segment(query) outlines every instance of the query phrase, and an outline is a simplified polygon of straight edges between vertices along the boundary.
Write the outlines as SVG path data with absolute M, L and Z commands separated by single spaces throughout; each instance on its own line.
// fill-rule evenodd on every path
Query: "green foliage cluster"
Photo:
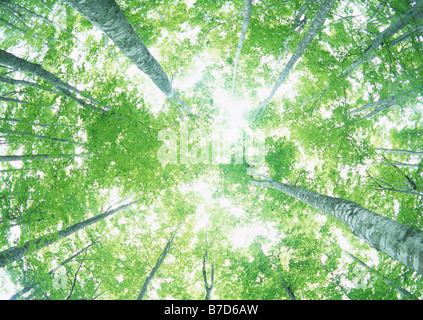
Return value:
M 261 128 L 266 134 L 264 164 L 258 168 L 247 163 L 213 164 L 162 164 L 156 155 L 163 142 L 157 140 L 160 130 L 179 130 L 181 124 L 175 102 L 164 99 L 149 80 L 137 71 L 108 38 L 65 2 L 57 1 L 0 1 L 0 49 L 36 64 L 81 91 L 73 97 L 57 90 L 47 81 L 0 64 L 0 97 L 18 99 L 21 104 L 3 98 L 0 103 L 0 255 L 13 246 L 37 248 L 36 239 L 46 236 L 54 240 L 50 246 L 24 254 L 23 258 L 6 265 L 3 271 L 13 283 L 13 289 L 0 281 L 0 291 L 11 295 L 21 290 L 26 292 L 18 299 L 134 299 L 158 261 L 169 239 L 175 235 L 170 249 L 151 282 L 146 299 L 205 299 L 204 271 L 213 285 L 212 299 L 308 299 L 312 300 L 369 299 L 409 299 L 394 290 L 400 286 L 418 298 L 422 297 L 423 283 L 420 275 L 363 243 L 338 221 L 274 189 L 259 188 L 251 184 L 251 172 L 256 170 L 271 179 L 329 195 L 358 202 L 368 209 L 420 230 L 423 225 L 423 187 L 422 68 L 423 58 L 421 19 L 398 31 L 392 39 L 387 39 L 348 77 L 343 73 L 360 58 L 376 36 L 412 5 L 412 1 L 337 1 L 323 26 L 290 72 L 288 89 L 274 97 L 260 117 L 252 124 L 250 116 L 263 99 L 263 88 L 271 88 L 318 13 L 318 3 L 311 1 L 254 1 L 248 30 L 239 62 L 233 99 L 242 98 L 252 103 L 243 110 L 251 131 Z M 140 38 L 157 59 L 172 82 L 181 85 L 188 81 L 198 61 L 202 61 L 199 77 L 185 90 L 175 88 L 194 113 L 191 117 L 197 127 L 212 131 L 219 124 L 214 120 L 235 106 L 218 104 L 216 89 L 231 90 L 234 61 L 244 10 L 242 1 L 219 1 L 119 0 L 118 4 Z M 62 239 L 60 232 L 135 200 L 140 201 Z M 397 103 L 379 111 L 377 102 L 393 96 Z M 369 268 L 364 269 L 344 252 L 345 248 Z M 20 80 L 13 85 L 1 78 Z M 22 155 L 18 162 L 7 157 Z

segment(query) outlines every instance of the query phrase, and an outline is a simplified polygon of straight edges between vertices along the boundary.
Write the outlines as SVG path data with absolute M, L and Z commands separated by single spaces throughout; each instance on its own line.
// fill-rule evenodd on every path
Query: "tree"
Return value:
M 149 274 L 144 282 L 140 292 L 138 296 L 137 295 L 137 300 L 143 300 L 146 293 L 149 285 L 154 278 L 160 267 L 165 259 L 167 255 L 172 249 L 172 243 L 175 237 L 177 232 L 181 225 L 180 225 L 174 233 L 169 239 L 166 244 L 157 261 L 155 265 Z
M 336 218 L 342 222 L 350 229 L 353 234 L 362 239 L 371 246 L 399 261 L 405 265 L 421 274 L 423 271 L 423 262 L 421 259 L 421 249 L 419 244 L 423 236 L 422 232 L 411 227 L 404 225 L 368 210 L 353 201 L 322 195 L 311 191 L 281 183 L 265 177 L 267 180 L 251 180 L 251 183 L 263 187 L 268 187 L 276 189 L 286 194 L 304 202 L 319 210 L 328 214 Z
M 248 1 L 167 0 L 87 1 L 78 0 L 0 1 L 0 297 L 33 300 L 129 299 L 330 300 L 352 299 L 371 300 L 422 299 L 421 239 L 423 198 L 423 169 L 422 90 L 423 86 L 422 1 L 334 0 Z M 262 173 L 251 183 L 250 170 Z M 135 196 L 143 200 L 128 209 Z
M 331 10 L 335 2 L 334 0 L 328 0 L 322 2 L 320 6 L 318 11 L 314 17 L 311 25 L 304 36 L 294 52 L 292 56 L 281 73 L 268 97 L 259 105 L 254 115 L 255 120 L 261 113 L 272 98 L 280 86 L 285 80 L 288 76 L 289 72 L 314 38 L 321 28 L 327 16 Z
M 181 99 L 178 94 L 171 86 L 171 84 L 166 74 L 158 62 L 150 53 L 132 27 L 120 8 L 115 1 L 111 0 L 107 2 L 101 1 L 92 1 L 88 3 L 84 1 L 78 1 L 68 0 L 69 4 L 100 29 L 108 36 L 130 61 L 134 63 L 137 67 L 151 78 L 151 79 L 166 96 L 166 97 L 175 99 L 179 105 L 181 105 L 187 114 L 191 113 L 190 109 Z
M 31 241 L 27 241 L 21 245 L 9 248 L 10 249 L 5 250 L 0 253 L 0 266 L 3 267 L 13 262 L 21 259 L 27 254 L 41 249 L 45 247 L 50 245 L 56 241 L 60 240 L 73 234 L 85 228 L 90 225 L 102 220 L 112 215 L 121 210 L 126 209 L 140 201 L 138 200 L 133 202 L 123 205 L 115 209 L 108 211 L 102 213 L 98 215 L 73 225 L 63 230 L 61 230 L 56 234 L 49 234 Z
M 250 0 L 245 0 L 244 3 L 245 8 L 244 9 L 244 17 L 240 36 L 239 41 L 237 48 L 234 64 L 233 74 L 232 85 L 232 91 L 234 91 L 235 85 L 236 73 L 242 48 L 244 40 L 246 36 L 251 15 L 252 9 L 252 1 Z

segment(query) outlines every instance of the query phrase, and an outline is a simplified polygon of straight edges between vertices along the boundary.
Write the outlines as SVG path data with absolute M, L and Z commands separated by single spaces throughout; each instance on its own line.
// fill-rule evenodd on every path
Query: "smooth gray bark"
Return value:
M 262 254 L 268 261 L 272 266 L 275 266 L 278 273 L 281 279 L 281 283 L 290 300 L 297 300 L 297 299 L 293 290 L 291 286 L 284 276 L 278 265 L 273 262 L 262 250 L 260 247 L 260 251 Z
M 59 269 L 67 264 L 72 261 L 81 254 L 90 248 L 94 243 L 92 243 L 82 249 L 65 260 L 59 265 L 53 269 L 48 272 L 49 275 L 51 275 L 58 271 Z M 31 284 L 26 286 L 22 289 L 10 297 L 9 300 L 17 300 L 32 289 L 34 288 L 35 284 Z
M 395 149 L 379 148 L 375 148 L 376 151 L 382 151 L 388 153 L 404 154 L 411 155 L 419 156 L 423 156 L 423 152 L 417 151 L 403 150 L 399 149 Z
M 99 107 L 98 101 L 91 97 L 84 95 L 81 91 L 65 82 L 60 79 L 56 76 L 50 72 L 44 69 L 41 65 L 29 62 L 3 50 L 0 49 L 0 64 L 13 68 L 22 72 L 34 75 L 41 78 L 46 81 L 58 91 L 64 95 L 69 97 L 85 107 L 88 107 L 96 109 Z M 76 94 L 89 100 L 92 104 L 74 95 Z M 110 109 L 110 107 L 100 107 L 105 109 Z
M 8 98 L 3 96 L 0 96 L 0 101 L 15 103 L 20 104 L 25 104 L 28 102 L 20 100 L 12 98 Z
M 292 56 L 281 73 L 274 86 L 267 98 L 259 105 L 254 115 L 253 121 L 263 112 L 266 106 L 270 101 L 273 97 L 278 89 L 288 76 L 290 71 L 319 31 L 323 25 L 324 21 L 331 10 L 336 0 L 324 0 L 321 4 L 315 16 L 312 21 L 311 25 L 302 39 L 296 48 Z
M 152 270 L 147 277 L 145 281 L 137 298 L 137 300 L 143 300 L 144 297 L 148 289 L 148 287 L 151 282 L 155 276 L 161 265 L 165 259 L 172 247 L 171 246 L 173 241 L 176 234 L 176 231 L 175 234 L 171 236 L 162 252 L 161 253 L 155 265 Z
M 398 103 L 397 99 L 394 97 L 395 98 L 385 104 L 375 109 L 371 112 L 365 115 L 364 118 L 369 119 L 373 117 L 377 114 L 387 109 L 392 107 L 393 106 L 397 105 Z
M 191 114 L 189 107 L 181 99 L 176 91 L 174 91 L 168 77 L 156 59 L 153 57 L 139 37 L 119 6 L 114 0 L 92 0 L 88 1 L 82 0 L 66 0 L 66 2 L 98 28 L 104 32 L 115 44 L 128 59 L 133 63 L 152 80 L 161 91 L 169 98 L 175 99 L 178 104 L 184 109 L 186 113 Z
M 203 265 L 202 270 L 204 283 L 206 291 L 205 300 L 209 300 L 211 299 L 211 295 L 214 285 L 214 263 L 212 263 L 211 268 L 210 284 L 208 283 L 207 276 L 206 265 L 208 254 L 207 248 L 204 256 L 203 259 Z
M 381 99 L 377 101 L 369 103 L 359 108 L 358 108 L 348 112 L 351 114 L 356 114 L 362 111 L 364 111 L 372 108 L 381 106 L 394 102 L 396 103 L 396 98 L 395 96 L 391 96 L 391 97 L 383 99 Z
M 413 300 L 417 299 L 408 291 L 387 278 L 382 276 L 382 275 L 372 268 L 356 257 L 352 254 L 344 250 L 343 250 L 346 254 L 362 267 L 375 276 L 390 286 L 403 296 Z
M 238 65 L 241 52 L 244 40 L 247 32 L 250 19 L 252 10 L 252 0 L 244 0 L 244 15 L 242 27 L 238 45 L 237 47 L 236 56 L 234 62 L 234 66 L 232 84 L 232 90 L 234 93 L 236 74 Z
M 8 77 L 0 76 L 0 82 L 1 82 L 13 85 L 20 85 L 29 86 L 46 91 L 51 92 L 57 92 L 46 88 L 45 88 L 42 86 L 32 82 L 23 80 L 19 80 L 13 79 Z
M 304 15 L 307 8 L 309 4 L 308 0 L 299 10 L 296 14 L 293 20 L 293 25 L 291 29 L 291 32 L 287 35 L 285 40 L 283 44 L 281 52 L 272 70 L 272 73 L 269 82 L 271 82 L 276 74 L 276 70 L 277 70 L 283 57 L 284 57 L 287 46 L 291 38 L 292 34 L 294 30 L 298 33 L 300 33 L 306 24 L 306 17 L 302 20 L 299 19 Z
M 371 53 L 373 52 L 383 44 L 383 42 L 390 38 L 407 25 L 416 21 L 423 18 L 423 0 L 418 0 L 415 5 L 402 13 L 399 16 L 393 23 L 378 35 L 366 49 L 363 53 L 361 57 L 354 61 L 351 65 L 343 74 L 343 76 L 351 76 L 354 71 L 358 69 L 360 65 L 364 63 L 369 58 Z
M 13 262 L 22 259 L 26 255 L 39 250 L 52 244 L 73 234 L 118 212 L 126 209 L 140 201 L 141 200 L 137 200 L 130 203 L 121 206 L 117 208 L 97 215 L 93 217 L 80 222 L 70 226 L 56 233 L 51 233 L 40 237 L 34 240 L 27 241 L 22 245 L 18 246 L 14 246 L 1 252 L 0 253 L 0 268 L 4 267 Z
M 362 239 L 372 247 L 386 254 L 420 274 L 423 274 L 423 231 L 415 229 L 411 227 L 385 217 L 366 209 L 357 203 L 344 199 L 328 196 L 311 191 L 278 182 L 268 178 L 264 181 L 256 180 L 251 180 L 251 183 L 258 186 L 273 188 L 308 204 L 318 210 L 328 214 L 336 218 L 342 222 L 350 229 L 353 234 Z

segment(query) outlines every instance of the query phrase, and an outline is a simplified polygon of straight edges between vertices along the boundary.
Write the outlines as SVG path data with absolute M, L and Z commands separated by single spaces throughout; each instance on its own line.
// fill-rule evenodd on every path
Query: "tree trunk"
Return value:
M 384 105 L 380 106 L 371 112 L 365 115 L 364 118 L 369 119 L 373 117 L 377 114 L 393 106 L 397 105 L 397 99 L 392 99 L 392 100 L 388 102 Z
M 89 249 L 94 243 L 92 243 L 82 249 L 81 250 L 62 262 L 61 264 L 48 272 L 49 275 L 51 275 L 58 271 L 61 267 L 65 266 L 68 263 L 72 261 L 82 253 Z M 13 295 L 8 299 L 10 300 L 16 300 L 31 290 L 35 285 L 36 284 L 31 284 L 26 286 L 18 292 Z
M 86 107 L 94 108 L 94 109 L 98 108 L 98 101 L 91 97 L 84 95 L 81 91 L 74 87 L 61 80 L 56 76 L 50 72 L 41 67 L 41 65 L 35 64 L 15 56 L 5 51 L 0 49 L 0 64 L 8 66 L 13 68 L 22 72 L 31 74 L 41 78 L 46 81 L 51 85 L 59 92 L 66 96 L 70 97 L 78 103 Z M 73 95 L 77 94 L 88 99 L 93 105 L 91 105 L 86 101 L 85 101 Z M 111 109 L 108 107 L 101 107 L 105 109 Z
M 285 80 L 298 59 L 299 59 L 308 46 L 314 38 L 321 28 L 327 16 L 331 10 L 336 0 L 323 0 L 309 28 L 295 50 L 291 58 L 281 73 L 268 97 L 260 104 L 254 115 L 253 121 L 263 112 L 266 106 L 271 100 L 278 89 Z
M 66 0 L 66 2 L 102 31 L 110 38 L 126 57 L 151 79 L 162 92 L 169 98 L 175 99 L 178 104 L 183 107 L 186 113 L 191 114 L 191 112 L 187 105 L 181 100 L 177 92 L 173 90 L 168 77 L 160 65 L 150 53 L 135 31 L 119 6 L 114 0 L 93 0 L 89 1 L 81 0 Z
M 212 263 L 211 270 L 210 284 L 209 284 L 207 279 L 206 264 L 208 253 L 207 248 L 204 256 L 203 259 L 203 265 L 202 270 L 204 283 L 206 291 L 205 300 L 210 300 L 211 298 L 211 293 L 213 289 L 214 285 L 214 263 Z
M 356 114 L 362 111 L 364 111 L 374 107 L 377 107 L 382 106 L 386 104 L 392 103 L 392 101 L 395 101 L 396 103 L 396 98 L 395 96 L 391 96 L 391 97 L 383 99 L 370 103 L 367 104 L 359 108 L 358 108 L 348 112 L 351 114 Z
M 379 148 L 375 148 L 376 151 L 381 151 L 389 153 L 403 154 L 419 156 L 423 156 L 423 152 L 417 151 L 402 150 L 398 149 L 393 149 Z
M 297 300 L 297 299 L 293 290 L 291 286 L 282 273 L 282 272 L 277 264 L 276 264 L 263 252 L 261 248 L 260 247 L 260 251 L 262 254 L 268 261 L 271 265 L 276 267 L 278 273 L 281 279 L 281 283 L 290 300 Z
M 390 38 L 399 31 L 407 25 L 414 22 L 419 19 L 423 18 L 423 6 L 422 8 L 423 0 L 418 0 L 415 5 L 402 13 L 399 16 L 393 23 L 376 37 L 363 53 L 361 57 L 354 61 L 350 67 L 343 73 L 343 76 L 351 76 L 354 71 L 358 69 L 358 67 L 368 59 L 370 54 L 382 45 L 384 41 Z
M 0 252 L 0 268 L 5 266 L 13 262 L 22 259 L 26 255 L 33 252 L 37 251 L 43 248 L 48 246 L 53 243 L 69 236 L 79 231 L 112 215 L 119 211 L 124 210 L 135 204 L 141 200 L 138 200 L 122 206 L 117 208 L 100 214 L 70 226 L 65 229 L 61 230 L 57 233 L 51 233 L 40 237 L 34 240 L 26 241 L 23 245 L 15 246 Z
M 252 9 L 252 0 L 244 0 L 244 16 L 243 23 L 240 36 L 239 41 L 237 48 L 236 55 L 234 62 L 234 66 L 232 84 L 232 90 L 234 93 L 236 75 L 239 59 L 245 38 L 249 23 L 251 15 Z
M 171 236 L 162 252 L 159 257 L 154 267 L 146 279 L 137 298 L 137 300 L 143 300 L 144 297 L 147 291 L 149 285 L 151 281 L 152 281 L 168 253 L 171 249 L 171 245 L 173 241 L 176 234 L 176 233 L 172 236 Z
M 265 181 L 251 180 L 252 183 L 258 186 L 269 187 L 278 190 L 338 219 L 342 222 L 350 229 L 353 234 L 362 239 L 372 247 L 388 255 L 403 264 L 421 274 L 423 274 L 423 231 L 415 229 L 411 227 L 392 220 L 366 209 L 357 203 L 343 199 L 324 195 L 311 191 L 281 183 L 269 178 Z
M 362 261 L 350 253 L 344 250 L 345 253 L 362 267 L 372 274 L 374 275 L 390 286 L 403 296 L 413 300 L 417 299 L 408 291 L 400 286 L 396 284 L 392 281 L 384 277 L 377 272 L 377 271 L 370 267 Z
M 302 20 L 299 19 L 305 14 L 305 13 L 309 4 L 307 1 L 299 10 L 296 14 L 293 20 L 293 25 L 283 44 L 281 52 L 272 70 L 272 72 L 271 76 L 269 80 L 269 84 L 273 79 L 279 66 L 282 59 L 285 54 L 286 49 L 291 37 L 294 30 L 299 34 L 302 30 L 306 24 L 306 17 Z
M 7 98 L 7 97 L 0 96 L 0 101 L 15 103 L 20 104 L 27 104 L 27 102 L 25 101 L 20 100 L 11 98 Z
M 51 92 L 55 92 L 55 91 L 45 88 L 42 86 L 32 82 L 23 80 L 19 80 L 13 79 L 8 77 L 0 76 L 0 82 L 1 82 L 13 85 L 20 85 L 29 86 L 46 91 Z

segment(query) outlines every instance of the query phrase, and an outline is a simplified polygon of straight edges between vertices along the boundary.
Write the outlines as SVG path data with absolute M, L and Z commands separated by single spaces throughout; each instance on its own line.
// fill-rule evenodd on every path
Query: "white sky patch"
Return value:
M 230 95 L 225 89 L 219 88 L 214 92 L 213 97 L 214 103 L 219 107 L 221 111 L 220 115 L 216 119 L 217 123 L 221 123 L 224 128 L 225 136 L 234 141 L 238 138 L 242 130 L 248 128 L 248 123 L 244 116 L 247 111 L 252 107 L 248 101 L 243 99 L 236 99 L 230 96 Z
M 194 232 L 197 233 L 199 229 L 207 228 L 207 226 L 209 222 L 209 216 L 205 211 L 205 206 L 202 204 L 200 204 L 197 208 L 196 214 L 197 222 L 196 226 L 194 228 Z
M 197 0 L 184 0 L 187 7 L 187 9 L 189 9 L 193 7 L 196 1 Z
M 258 236 L 264 236 L 271 241 L 273 241 L 277 239 L 278 232 L 274 227 L 270 225 L 260 224 L 253 224 L 255 225 L 250 225 L 237 228 L 234 229 L 232 233 L 231 238 L 232 245 L 236 248 L 245 248 L 249 246 L 254 240 Z
M 0 269 L 0 300 L 8 300 L 11 296 L 13 294 L 22 288 L 20 287 L 16 287 L 12 281 L 10 275 L 4 269 Z
M 349 243 L 348 239 L 346 239 L 343 235 L 341 230 L 337 228 L 336 229 L 334 233 L 336 235 L 337 239 L 337 241 L 339 245 L 343 250 L 350 251 L 352 248 L 351 244 Z

